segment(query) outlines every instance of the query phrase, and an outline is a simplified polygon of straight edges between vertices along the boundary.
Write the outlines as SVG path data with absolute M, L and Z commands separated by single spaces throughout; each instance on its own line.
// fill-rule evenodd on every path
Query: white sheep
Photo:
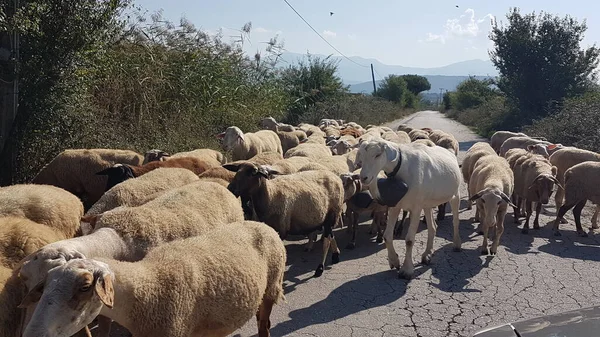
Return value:
M 587 201 L 589 200 L 596 205 L 596 209 L 592 219 L 592 228 L 598 228 L 597 220 L 600 207 L 600 191 L 598 187 L 600 184 L 600 161 L 586 161 L 575 165 L 570 168 L 565 172 L 564 176 L 565 186 L 564 184 L 565 198 L 564 203 L 559 209 L 553 226 L 554 236 L 561 236 L 559 229 L 559 222 L 569 210 L 573 208 L 572 212 L 574 216 L 576 226 L 576 230 L 579 236 L 586 237 L 589 235 L 583 231 L 581 223 L 581 213 Z
M 523 133 L 518 133 L 507 131 L 496 131 L 490 138 L 490 145 L 498 155 L 500 152 L 500 148 L 505 141 L 510 138 L 515 137 L 529 137 L 529 136 Z
M 505 157 L 506 152 L 514 148 L 520 148 L 528 150 L 531 152 L 533 150 L 541 151 L 541 153 L 537 151 L 537 154 L 543 154 L 547 159 L 549 155 L 562 148 L 562 144 L 553 144 L 549 142 L 533 138 L 527 137 L 511 137 L 504 142 L 501 146 L 499 151 L 499 155 Z M 543 145 L 543 147 L 534 147 L 534 145 Z
M 475 166 L 478 160 L 482 157 L 492 154 L 496 154 L 493 148 L 486 142 L 477 142 L 471 146 L 467 152 L 463 160 L 461 169 L 464 181 L 469 184 L 470 179 Z M 468 203 L 468 210 L 472 210 L 472 202 L 469 200 Z M 470 200 L 471 196 L 469 193 L 469 198 Z M 477 215 L 476 218 L 477 221 Z
M 470 197 L 469 201 L 475 201 L 480 215 L 481 221 L 479 227 L 483 229 L 483 243 L 481 249 L 482 254 L 488 254 L 495 255 L 502 235 L 504 230 L 504 221 L 508 206 L 514 206 L 510 199 L 514 188 L 514 179 L 513 172 L 505 158 L 498 156 L 495 152 L 481 157 L 476 163 L 471 174 L 468 187 Z M 488 230 L 495 227 L 495 236 L 491 247 L 488 251 Z
M 159 149 L 152 149 L 147 151 L 144 155 L 144 159 L 142 163 L 142 165 L 144 165 L 150 162 L 155 161 L 165 160 L 166 158 L 170 156 L 170 154 L 169 153 Z
M 323 228 L 323 258 L 315 272 L 315 277 L 321 277 L 330 246 L 333 250 L 332 263 L 339 263 L 339 250 L 333 234 L 333 229 L 341 220 L 344 191 L 341 180 L 337 174 L 323 170 L 317 170 L 284 175 L 271 179 L 277 172 L 267 166 L 260 166 L 250 163 L 244 163 L 239 165 L 225 164 L 224 167 L 237 173 L 228 189 L 236 196 L 245 196 L 251 198 L 257 221 L 262 221 L 276 229 L 282 239 L 286 238 L 288 234 L 295 235 L 307 235 Z M 308 249 L 313 245 L 309 242 Z
M 223 164 L 227 162 L 227 158 L 220 152 L 212 149 L 208 149 L 197 149 L 189 151 L 176 153 L 165 158 L 167 160 L 171 160 L 172 158 L 189 157 L 195 157 L 200 159 L 206 162 L 216 163 L 218 165 Z
M 376 177 L 382 169 L 393 178 L 403 181 L 408 185 L 408 191 L 396 205 L 388 210 L 388 219 L 384 237 L 387 248 L 390 267 L 400 268 L 399 258 L 393 246 L 393 233 L 399 214 L 403 209 L 415 215 L 420 215 L 424 210 L 428 228 L 428 234 L 427 247 L 422 256 L 422 262 L 426 264 L 430 263 L 436 229 L 436 224 L 432 208 L 449 201 L 452 209 L 454 234 L 453 239 L 455 250 L 460 250 L 461 242 L 458 230 L 459 221 L 458 212 L 460 196 L 459 191 L 461 172 L 456 157 L 448 151 L 440 147 L 430 147 L 420 144 L 396 144 L 382 140 L 361 143 L 358 156 L 362 167 L 360 175 L 362 183 L 367 185 L 376 199 L 380 198 Z M 416 233 L 419 222 L 419 216 L 411 216 L 409 228 L 406 237 L 406 253 L 404 262 L 399 272 L 400 277 L 411 278 L 414 272 L 414 265 L 412 259 L 412 252 Z
M 95 174 L 116 164 L 140 165 L 143 163 L 144 157 L 136 152 L 127 150 L 105 149 L 69 149 L 60 153 L 39 172 L 33 179 L 31 183 L 57 186 L 70 192 L 82 199 L 85 207 L 88 208 L 100 198 L 105 191 L 107 182 L 107 178 Z
M 222 147 L 227 152 L 232 151 L 232 161 L 249 159 L 260 153 L 269 151 L 276 152 L 283 154 L 281 142 L 278 136 L 274 131 L 268 130 L 261 130 L 254 133 L 243 133 L 237 126 L 232 126 L 227 128 L 225 132 L 218 134 L 216 138 L 223 139 Z
M 156 193 L 167 191 L 199 180 L 198 176 L 193 172 L 187 169 L 181 168 L 159 168 L 134 179 L 129 179 L 109 189 L 85 214 L 87 216 L 97 215 L 120 206 L 127 206 L 129 207 L 138 206 L 150 200 L 147 198 L 151 195 L 158 196 Z M 216 167 L 221 169 L 221 166 Z
M 70 336 L 91 322 L 99 314 L 111 318 L 129 330 L 133 336 L 158 337 L 228 336 L 256 315 L 258 326 L 258 337 L 269 337 L 270 316 L 273 305 L 285 300 L 282 283 L 285 269 L 286 249 L 274 230 L 261 223 L 247 221 L 234 223 L 203 235 L 168 243 L 154 249 L 143 260 L 136 262 L 124 262 L 112 259 L 75 259 L 50 271 L 45 282 L 31 291 L 24 300 L 25 304 L 39 299 L 39 303 L 22 337 L 31 337 L 43 335 L 59 335 Z M 40 288 L 45 288 L 42 295 Z
M 427 131 L 419 129 L 412 129 L 408 134 L 412 142 L 413 142 L 419 139 L 429 139 L 429 134 Z
M 284 154 L 284 158 L 288 158 L 296 156 L 300 156 L 318 160 L 322 158 L 332 157 L 331 149 L 326 146 L 320 144 L 308 143 L 303 143 L 289 150 Z

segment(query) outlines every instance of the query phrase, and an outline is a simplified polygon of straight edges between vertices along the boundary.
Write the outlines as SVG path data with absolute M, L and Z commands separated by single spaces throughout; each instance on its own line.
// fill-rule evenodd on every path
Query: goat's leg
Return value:
M 528 234 L 530 218 L 532 214 L 532 202 L 528 200 L 526 200 L 526 211 L 527 209 L 526 219 L 525 223 L 521 232 L 523 234 Z
M 453 218 L 452 220 L 453 224 L 453 237 L 454 251 L 460 251 L 462 244 L 459 231 L 459 224 L 460 222 L 459 215 L 460 197 L 458 193 L 450 200 L 451 209 Z
M 490 254 L 492 255 L 496 255 L 499 244 L 499 242 L 504 230 L 504 221 L 506 213 L 506 210 L 498 212 L 500 213 L 496 215 L 495 234 L 491 249 L 490 250 Z
M 536 229 L 540 229 L 539 220 L 539 216 L 542 208 L 542 204 L 541 202 L 537 202 L 536 205 L 536 216 L 535 216 L 533 228 Z
M 393 235 L 395 225 L 398 219 L 398 217 L 402 209 L 397 206 L 392 208 L 389 208 L 388 212 L 387 223 L 386 228 L 384 232 L 384 241 L 387 249 L 388 255 L 388 260 L 390 268 L 399 268 L 400 266 L 398 255 L 395 250 L 393 244 Z M 419 218 L 417 215 L 416 217 L 411 217 L 411 222 L 414 218 L 418 224 Z
M 411 279 L 414 273 L 414 266 L 413 262 L 412 257 L 414 242 L 420 219 L 420 216 L 422 209 L 410 209 L 411 214 L 409 226 L 405 240 L 406 246 L 406 250 L 404 262 L 399 272 L 399 277 L 406 279 Z
M 431 260 L 433 247 L 433 243 L 435 236 L 437 227 L 437 223 L 433 217 L 433 208 L 428 208 L 424 210 L 427 223 L 428 235 L 426 249 L 424 253 L 422 254 L 422 258 L 421 262 L 426 265 L 430 264 Z
M 600 212 L 600 205 L 599 203 L 596 207 L 595 211 L 591 219 L 592 227 L 590 228 L 594 229 L 598 229 L 599 227 L 598 223 L 598 219 Z
M 576 229 L 579 236 L 583 237 L 587 237 L 588 235 L 583 229 L 581 223 L 581 213 L 587 201 L 587 199 L 585 199 L 576 204 L 576 205 L 573 210 L 574 219 L 576 224 Z

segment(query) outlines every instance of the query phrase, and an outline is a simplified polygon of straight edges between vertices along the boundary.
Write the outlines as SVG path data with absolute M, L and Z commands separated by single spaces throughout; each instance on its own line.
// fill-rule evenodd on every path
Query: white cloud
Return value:
M 258 33 L 269 33 L 272 31 L 262 27 L 258 27 L 254 29 L 251 31 Z
M 425 40 L 420 40 L 420 42 L 436 42 L 444 44 L 448 40 L 455 38 L 466 38 L 470 39 L 483 36 L 487 38 L 487 34 L 491 26 L 491 21 L 494 17 L 490 13 L 480 18 L 476 18 L 475 10 L 469 8 L 458 18 L 448 19 L 444 26 L 444 32 L 440 34 L 434 34 L 430 32 Z
M 332 31 L 326 30 L 324 30 L 322 34 L 328 37 L 335 38 L 337 35 L 337 33 Z
M 355 41 L 353 40 L 357 40 L 357 35 L 353 34 L 349 34 L 347 35 L 348 39 Z

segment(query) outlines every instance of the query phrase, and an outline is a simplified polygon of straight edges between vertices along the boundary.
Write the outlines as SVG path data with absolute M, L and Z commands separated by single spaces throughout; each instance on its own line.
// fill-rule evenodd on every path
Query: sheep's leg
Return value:
M 322 262 L 317 268 L 315 272 L 314 277 L 320 277 L 322 274 L 324 269 L 324 265 L 327 257 L 330 246 L 331 241 L 329 236 L 325 236 L 325 232 L 323 235 L 323 253 Z
M 425 215 L 427 223 L 428 232 L 428 236 L 426 249 L 424 253 L 422 254 L 422 258 L 421 262 L 426 265 L 430 264 L 432 256 L 433 244 L 434 238 L 436 233 L 437 225 L 436 221 L 433 218 L 433 208 L 425 209 Z
M 315 242 L 316 242 L 318 234 L 318 231 L 313 231 L 315 232 L 311 232 L 308 236 L 308 241 L 307 245 L 304 250 L 306 251 L 304 252 L 311 252 L 313 248 Z
M 383 230 L 386 228 L 381 228 L 385 226 L 385 222 L 387 217 L 387 212 L 377 212 L 375 214 L 373 222 L 376 223 L 377 227 L 376 229 L 377 231 L 376 243 L 382 243 L 383 241 Z
M 438 208 L 437 221 L 441 221 L 444 220 L 445 217 L 446 207 L 447 202 L 440 205 L 438 205 Z
M 332 264 L 336 264 L 339 263 L 340 259 L 339 257 L 340 255 L 340 251 L 338 247 L 337 242 L 333 234 L 334 233 L 332 233 L 330 241 L 331 245 L 332 255 Z
M 540 229 L 539 220 L 539 215 L 541 211 L 542 207 L 542 203 L 541 202 L 537 202 L 536 205 L 536 216 L 534 220 L 534 223 L 533 228 L 536 229 Z
M 599 227 L 598 223 L 598 219 L 600 212 L 600 205 L 599 203 L 596 207 L 595 211 L 591 219 L 592 225 L 591 229 L 598 229 Z
M 492 255 L 496 255 L 499 244 L 499 242 L 504 230 L 504 221 L 506 213 L 506 209 L 498 214 L 497 215 L 495 227 L 495 234 L 491 249 L 490 250 L 490 254 Z
M 411 279 L 414 273 L 414 266 L 412 258 L 412 253 L 416 234 L 419 224 L 420 216 L 411 216 L 414 215 L 421 215 L 422 208 L 417 210 L 414 209 L 410 211 L 411 213 L 410 223 L 405 240 L 406 246 L 406 250 L 404 262 L 399 272 L 399 277 L 406 279 Z
M 400 264 L 398 256 L 394 248 L 393 243 L 393 234 L 396 222 L 401 211 L 401 207 L 395 206 L 397 207 L 389 208 L 386 228 L 384 232 L 384 241 L 387 249 L 388 255 L 388 260 L 390 268 L 399 268 Z M 417 216 L 411 216 L 411 222 L 415 221 L 418 225 L 419 217 Z
M 358 224 L 358 218 L 359 214 L 353 211 L 349 210 L 347 211 L 349 220 L 348 225 L 348 230 L 350 231 L 351 239 L 350 237 L 350 242 L 347 244 L 346 249 L 354 249 L 356 244 L 355 242 L 356 240 L 356 235 Z
M 488 255 L 489 253 L 488 246 L 488 242 L 489 226 L 486 225 L 481 227 L 483 227 L 483 242 L 481 248 L 481 255 Z
M 576 225 L 576 229 L 579 236 L 583 237 L 587 237 L 588 235 L 583 229 L 581 223 L 581 213 L 584 207 L 587 202 L 587 199 L 585 199 L 576 204 L 576 205 L 573 210 L 573 213 Z
M 528 200 L 526 200 L 526 209 L 527 213 L 526 215 L 526 219 L 525 223 L 521 232 L 523 234 L 528 234 L 530 218 L 532 214 L 532 202 Z
M 271 326 L 270 317 L 274 303 L 272 299 L 263 298 L 262 302 L 257 313 L 258 337 L 270 337 L 270 328 Z
M 564 200 L 565 191 L 564 189 L 560 187 L 560 185 L 564 185 L 564 181 L 560 184 L 555 185 L 557 186 L 555 197 L 555 205 L 558 210 L 561 207 Z
M 562 235 L 559 230 L 559 227 L 560 219 L 563 218 L 566 213 L 577 204 L 575 203 L 571 204 L 563 204 L 560 208 L 558 212 L 553 226 L 554 236 L 560 236 Z
M 525 208 L 526 210 L 527 204 L 527 200 L 525 198 L 521 198 L 521 206 L 520 210 L 521 212 L 520 216 L 526 216 L 526 213 L 524 213 Z
M 459 224 L 460 222 L 459 215 L 460 197 L 458 193 L 450 200 L 451 209 L 453 218 L 452 220 L 453 222 L 453 237 L 454 251 L 460 251 L 462 244 L 459 231 Z
M 476 205 L 474 219 L 474 222 L 480 222 L 480 217 L 479 210 Z
M 520 205 L 520 201 L 519 197 L 515 194 L 513 193 L 511 200 L 512 201 L 514 205 L 513 210 L 513 219 L 515 224 L 517 224 L 519 223 Z
M 408 211 L 404 210 L 403 210 L 402 214 L 403 212 L 402 220 L 398 223 L 397 219 L 396 221 L 397 223 L 397 227 L 395 224 L 394 232 L 394 236 L 395 238 L 399 238 L 401 235 L 402 234 L 405 222 L 406 219 L 408 215 Z

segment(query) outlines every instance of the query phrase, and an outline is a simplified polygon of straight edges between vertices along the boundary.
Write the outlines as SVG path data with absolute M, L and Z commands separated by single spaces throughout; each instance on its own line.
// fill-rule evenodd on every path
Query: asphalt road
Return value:
M 448 336 L 470 336 L 478 329 L 491 325 L 600 304 L 600 288 L 596 286 L 600 279 L 600 241 L 597 236 L 582 238 L 576 235 L 570 212 L 566 217 L 570 224 L 561 225 L 563 236 L 555 239 L 548 224 L 553 218 L 547 215 L 540 215 L 541 230 L 531 230 L 529 235 L 520 234 L 520 227 L 513 223 L 512 211 L 507 215 L 504 233 L 498 253 L 494 258 L 481 256 L 478 249 L 482 241 L 471 221 L 475 211 L 466 211 L 464 200 L 461 204 L 460 229 L 463 246 L 463 252 L 452 252 L 451 215 L 449 211 L 444 221 L 440 222 L 434 245 L 434 255 L 430 266 L 416 265 L 416 278 L 409 281 L 398 279 L 396 271 L 389 269 L 384 245 L 375 243 L 374 236 L 369 236 L 367 222 L 361 226 L 357 239 L 357 247 L 354 251 L 342 250 L 340 264 L 327 267 L 321 278 L 311 278 L 322 252 L 318 244 L 310 254 L 302 251 L 305 240 L 285 242 L 288 249 L 288 266 L 284 283 L 287 303 L 275 306 L 271 317 L 273 337 L 286 336 L 379 336 L 421 336 L 425 337 Z M 471 145 L 481 139 L 466 127 L 433 111 L 423 111 L 387 125 L 393 127 L 403 123 L 418 127 L 438 128 L 453 134 L 460 142 L 460 161 Z M 425 248 L 427 228 L 422 224 L 415 243 L 415 263 Z M 232 336 L 239 337 L 257 336 L 256 323 L 253 319 Z M 349 241 L 345 229 L 335 232 L 341 248 Z M 405 250 L 403 240 L 396 240 L 394 244 L 401 260 Z M 590 227 L 590 215 L 588 211 L 582 218 L 584 227 Z M 547 214 L 556 214 L 552 203 L 547 209 Z M 462 195 L 466 195 L 466 185 L 462 184 Z
M 452 237 L 451 214 L 448 209 L 445 221 L 440 222 L 434 244 L 434 254 L 430 266 L 416 265 L 415 278 L 409 281 L 398 279 L 396 270 L 389 269 L 384 244 L 376 244 L 374 236 L 367 234 L 370 221 L 362 225 L 357 236 L 357 248 L 352 251 L 341 249 L 341 262 L 331 267 L 329 257 L 324 275 L 316 279 L 312 277 L 321 257 L 322 250 L 319 243 L 311 253 L 303 252 L 304 239 L 286 241 L 288 255 L 287 270 L 284 284 L 287 302 L 273 307 L 271 335 L 275 337 L 284 336 L 360 337 L 417 336 L 429 337 L 446 336 L 471 336 L 477 329 L 506 322 L 600 304 L 600 287 L 596 287 L 600 279 L 600 240 L 594 234 L 584 239 L 576 235 L 570 212 L 566 217 L 570 224 L 560 225 L 564 236 L 557 238 L 553 236 L 549 222 L 554 219 L 548 215 L 540 215 L 541 230 L 533 230 L 527 235 L 520 234 L 520 227 L 513 223 L 512 211 L 507 215 L 504 234 L 497 255 L 493 257 L 481 256 L 479 250 L 482 240 L 471 221 L 475 211 L 465 211 L 466 203 L 461 201 L 460 230 L 463 246 L 462 252 L 453 252 L 451 243 Z M 433 111 L 423 111 L 387 125 L 394 127 L 403 122 L 416 127 L 438 128 L 453 134 L 460 142 L 460 161 L 471 145 L 481 139 L 466 127 Z M 426 227 L 422 223 L 414 247 L 415 262 L 419 261 L 426 244 Z M 232 336 L 239 337 L 257 336 L 256 321 L 252 319 Z M 335 232 L 340 247 L 344 247 L 349 239 L 344 229 Z M 393 242 L 401 260 L 406 247 L 401 239 Z M 590 227 L 589 209 L 582 217 L 584 227 Z M 546 208 L 549 215 L 556 214 L 553 203 Z M 461 195 L 466 195 L 466 184 L 462 185 Z M 111 336 L 120 336 L 117 330 Z

